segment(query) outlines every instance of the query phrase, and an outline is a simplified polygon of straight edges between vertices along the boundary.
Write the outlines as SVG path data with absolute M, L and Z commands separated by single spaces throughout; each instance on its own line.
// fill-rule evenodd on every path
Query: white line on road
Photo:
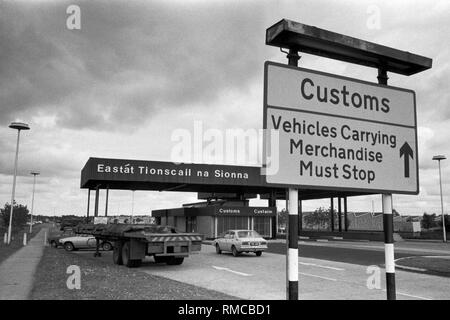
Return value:
M 339 271 L 345 271 L 345 269 L 341 268 L 327 266 L 315 264 L 313 263 L 309 263 L 299 262 L 299 264 L 309 266 L 313 266 L 321 268 L 329 269 Z
M 313 277 L 315 277 L 331 281 L 337 281 L 337 279 L 325 277 L 311 274 L 299 272 L 300 275 L 308 276 Z
M 243 276 L 252 276 L 252 274 L 249 274 L 245 273 L 232 270 L 228 268 L 215 266 L 211 266 L 215 269 L 229 272 Z
M 414 298 L 425 300 L 432 300 L 431 298 L 421 297 L 422 296 L 413 295 L 405 293 L 399 292 L 397 290 L 396 294 L 401 295 L 402 295 Z M 384 289 L 382 290 L 386 292 L 386 289 Z

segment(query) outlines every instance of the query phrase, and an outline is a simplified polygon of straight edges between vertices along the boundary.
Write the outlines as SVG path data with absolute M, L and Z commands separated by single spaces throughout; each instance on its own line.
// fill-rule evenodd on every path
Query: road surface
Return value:
M 345 299 L 386 299 L 384 269 L 378 267 L 384 263 L 383 243 L 337 243 L 301 242 L 300 247 L 299 272 L 299 285 L 300 299 L 330 299 L 334 300 Z M 285 255 L 265 252 L 260 258 L 252 254 L 245 254 L 235 258 L 229 253 L 218 255 L 212 245 L 203 245 L 200 253 L 190 255 L 181 266 L 168 266 L 164 264 L 155 264 L 152 258 L 148 258 L 138 270 L 151 274 L 221 292 L 244 299 L 286 299 L 286 260 Z M 417 299 L 421 300 L 450 299 L 450 278 L 396 270 L 397 299 Z M 398 247 L 397 256 L 428 253 L 443 254 L 445 250 L 406 244 Z M 105 259 L 112 263 L 111 253 L 106 251 L 101 259 Z M 279 242 L 275 247 L 285 248 L 285 244 Z M 93 253 L 80 251 L 76 254 L 91 254 Z

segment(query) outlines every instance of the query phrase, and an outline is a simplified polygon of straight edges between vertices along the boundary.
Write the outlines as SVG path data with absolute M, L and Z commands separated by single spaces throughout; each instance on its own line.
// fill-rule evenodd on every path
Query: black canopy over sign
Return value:
M 215 192 L 245 194 L 260 194 L 262 199 L 266 199 L 273 192 L 277 199 L 285 199 L 285 189 L 265 182 L 265 176 L 261 175 L 261 167 L 225 165 L 179 163 L 155 161 L 99 158 L 89 158 L 81 172 L 81 188 L 100 189 L 141 190 L 168 191 L 197 192 Z M 322 190 L 312 190 L 304 189 L 301 193 L 301 199 L 314 199 L 330 197 L 330 191 Z M 346 196 L 367 194 L 368 193 L 344 192 L 334 192 L 334 196 Z

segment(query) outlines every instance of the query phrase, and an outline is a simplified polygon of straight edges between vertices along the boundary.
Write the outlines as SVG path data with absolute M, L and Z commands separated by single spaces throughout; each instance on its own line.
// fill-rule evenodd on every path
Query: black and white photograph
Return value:
M 55 301 L 145 301 L 163 313 L 180 319 L 275 318 L 288 301 L 376 301 L 399 300 L 417 301 L 450 300 L 450 171 L 450 1 L 446 0 L 90 0 L 0 0 L 0 300 Z

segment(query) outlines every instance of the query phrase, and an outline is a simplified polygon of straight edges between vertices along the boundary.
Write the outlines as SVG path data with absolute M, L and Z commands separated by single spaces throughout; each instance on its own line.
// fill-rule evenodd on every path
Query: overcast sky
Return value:
M 263 108 L 263 65 L 266 60 L 286 63 L 285 55 L 276 48 L 265 46 L 265 29 L 285 18 L 433 58 L 433 69 L 410 77 L 390 74 L 389 84 L 414 90 L 417 96 L 419 136 L 420 192 L 418 196 L 394 196 L 394 208 L 402 214 L 440 213 L 438 174 L 437 164 L 430 159 L 435 153 L 450 156 L 450 71 L 449 67 L 450 45 L 450 1 L 315 1 L 230 1 L 0 1 L 0 205 L 10 201 L 16 136 L 16 131 L 8 128 L 10 121 L 21 120 L 30 124 L 31 130 L 24 132 L 21 137 L 16 202 L 31 205 L 32 177 L 29 170 L 41 171 L 36 188 L 35 214 L 86 214 L 87 191 L 80 189 L 80 171 L 89 157 L 103 157 L 169 161 L 174 143 L 170 138 L 175 129 L 193 130 L 195 121 L 202 121 L 204 129 L 261 128 Z M 377 70 L 338 62 L 305 54 L 300 61 L 300 66 L 375 82 Z M 135 195 L 135 214 L 149 214 L 152 209 L 172 207 L 196 200 L 196 194 L 147 192 L 137 191 Z M 131 191 L 110 191 L 110 214 L 129 214 L 131 209 Z M 349 199 L 349 211 L 372 210 L 372 199 L 376 210 L 381 210 L 381 195 Z M 77 4 L 81 10 L 81 30 L 69 30 L 66 25 L 68 5 Z M 450 207 L 450 160 L 442 162 L 445 209 Z M 305 202 L 305 210 L 330 205 L 327 200 Z M 102 193 L 100 213 L 104 210 L 104 197 Z

